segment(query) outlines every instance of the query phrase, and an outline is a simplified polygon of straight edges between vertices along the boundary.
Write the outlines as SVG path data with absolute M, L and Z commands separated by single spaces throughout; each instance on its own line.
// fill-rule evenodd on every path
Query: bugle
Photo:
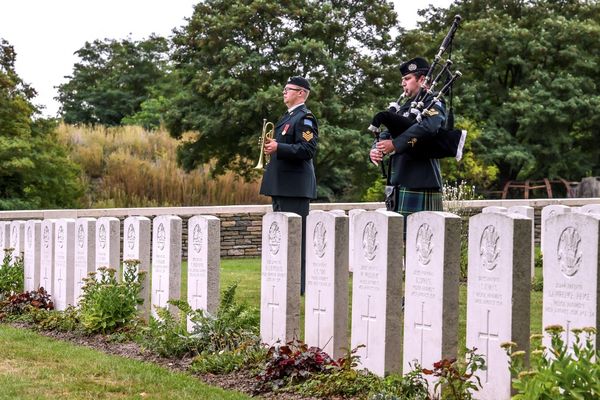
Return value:
M 260 150 L 260 155 L 257 164 L 253 169 L 260 169 L 260 170 L 264 169 L 264 164 L 269 162 L 268 158 L 264 153 L 264 145 L 266 140 L 272 140 L 274 136 L 274 125 L 272 122 L 268 122 L 267 119 L 263 119 L 263 126 L 261 135 L 259 140 Z

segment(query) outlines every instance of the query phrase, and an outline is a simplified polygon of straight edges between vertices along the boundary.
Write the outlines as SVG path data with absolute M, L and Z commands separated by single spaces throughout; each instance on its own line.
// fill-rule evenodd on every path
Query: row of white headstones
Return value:
M 103 267 L 115 269 L 117 280 L 122 278 L 121 243 L 123 260 L 137 260 L 136 273 L 141 270 L 147 272 L 142 280 L 142 289 L 140 296 L 143 301 L 139 308 L 140 315 L 147 319 L 151 311 L 155 317 L 157 307 L 167 307 L 174 313 L 176 308 L 167 303 L 169 299 L 181 299 L 182 243 L 182 220 L 179 216 L 156 216 L 152 221 L 145 217 L 132 216 L 124 220 L 122 242 L 120 231 L 120 219 L 112 217 L 69 219 L 71 218 L 0 222 L 0 246 L 5 249 L 12 248 L 12 260 L 22 255 L 24 264 L 24 287 L 26 291 L 36 290 L 41 286 L 50 294 L 57 310 L 64 310 L 70 305 L 77 306 L 82 294 L 82 289 L 89 274 Z M 192 307 L 214 313 L 219 306 L 220 258 L 220 220 L 212 216 L 195 216 L 188 219 L 187 290 L 187 300 Z
M 420 212 L 408 217 L 405 253 L 403 237 L 403 217 L 387 211 L 351 210 L 348 217 L 343 211 L 313 212 L 307 218 L 306 242 L 305 342 L 323 349 L 335 358 L 344 354 L 345 348 L 357 348 L 361 367 L 380 375 L 411 370 L 416 362 L 427 368 L 440 359 L 457 357 L 460 238 L 460 218 L 454 214 L 439 212 Z M 121 274 L 121 242 L 123 258 L 140 260 L 140 269 L 151 272 L 151 285 L 146 276 L 140 312 L 146 317 L 158 307 L 168 307 L 167 300 L 181 298 L 182 220 L 176 216 L 159 216 L 151 220 L 144 217 L 130 217 L 124 220 L 122 242 L 119 219 L 113 217 L 0 222 L 0 246 L 14 248 L 13 256 L 24 255 L 26 291 L 42 286 L 52 295 L 58 310 L 78 302 L 85 275 L 103 266 L 115 267 Z M 475 347 L 485 357 L 488 369 L 479 373 L 484 387 L 478 397 L 488 399 L 509 399 L 510 379 L 507 356 L 500 347 L 501 342 L 514 341 L 525 351 L 529 350 L 530 300 L 530 281 L 533 262 L 533 209 L 526 207 L 508 209 L 489 207 L 469 219 L 467 314 L 467 348 Z M 598 325 L 598 274 L 600 219 L 600 205 L 590 205 L 578 209 L 555 205 L 542 209 L 542 249 L 544 253 L 544 292 L 543 325 L 559 324 L 567 328 L 564 339 L 569 343 L 570 329 Z M 288 213 L 267 213 L 263 219 L 262 237 L 261 308 L 261 338 L 268 346 L 299 338 L 301 223 L 300 216 Z M 193 308 L 214 312 L 219 304 L 220 224 L 217 217 L 196 215 L 188 220 L 188 279 L 187 300 Z M 349 270 L 353 270 L 351 337 L 348 342 Z
M 360 366 L 382 376 L 392 372 L 409 372 L 417 364 L 430 369 L 437 360 L 457 358 L 458 339 L 461 220 L 457 215 L 443 212 L 420 212 L 407 217 L 406 252 L 403 247 L 403 216 L 387 211 L 351 210 L 348 217 L 342 212 L 312 212 L 307 218 L 306 239 L 305 342 L 323 349 L 335 358 L 343 355 L 350 344 L 360 358 Z M 482 399 L 510 399 L 511 381 L 507 353 L 499 346 L 504 342 L 514 342 L 529 355 L 530 336 L 530 292 L 533 267 L 533 210 L 529 207 L 506 208 L 490 207 L 469 219 L 466 348 L 476 348 L 486 361 L 487 369 L 477 372 L 483 387 L 475 397 Z M 566 328 L 564 339 L 571 346 L 574 328 L 599 327 L 598 274 L 600 254 L 600 204 L 576 208 L 554 205 L 542 209 L 542 247 L 544 258 L 543 326 L 560 325 Z M 283 343 L 299 337 L 300 295 L 300 218 L 294 214 L 274 213 L 265 215 L 263 223 L 261 297 L 261 339 L 268 344 Z M 348 264 L 352 267 L 351 331 L 348 339 L 349 275 Z

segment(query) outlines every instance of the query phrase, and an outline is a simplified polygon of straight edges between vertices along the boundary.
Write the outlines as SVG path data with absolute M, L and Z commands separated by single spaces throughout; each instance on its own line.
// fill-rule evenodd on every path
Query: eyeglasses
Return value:
M 295 88 L 291 88 L 285 87 L 283 90 L 283 92 L 284 94 L 291 90 L 292 91 L 303 91 L 304 89 Z

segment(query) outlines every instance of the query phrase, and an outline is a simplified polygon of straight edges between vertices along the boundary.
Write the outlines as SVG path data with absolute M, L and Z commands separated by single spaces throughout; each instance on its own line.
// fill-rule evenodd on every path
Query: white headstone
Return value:
M 156 307 L 168 307 L 171 313 L 177 313 L 177 308 L 166 303 L 172 299 L 179 300 L 181 292 L 181 267 L 182 219 L 177 216 L 164 215 L 155 217 L 153 221 L 152 240 L 152 276 L 151 295 L 152 315 L 157 318 Z
M 461 218 L 451 213 L 428 211 L 415 213 L 408 216 L 406 248 L 405 302 L 404 321 L 403 373 L 406 374 L 415 368 L 415 361 L 424 368 L 432 369 L 434 363 L 440 360 L 457 358 L 459 307 L 459 295 Z M 434 379 L 429 379 L 432 390 L 435 383 Z
M 341 358 L 348 346 L 348 283 L 349 279 L 348 264 L 348 217 L 340 213 L 331 212 L 308 215 L 306 225 L 306 278 L 305 305 L 305 342 L 310 346 L 315 346 L 322 349 L 335 359 Z
M 124 219 L 123 242 L 123 261 L 134 260 L 139 260 L 136 270 L 136 274 L 142 271 L 146 272 L 141 282 L 142 286 L 139 296 L 144 302 L 137 307 L 143 319 L 148 320 L 150 313 L 150 301 L 149 297 L 150 289 L 150 264 L 151 242 L 151 222 L 149 218 L 138 216 L 132 216 Z M 125 274 L 125 265 L 123 265 L 123 271 Z
M 300 299 L 300 276 L 302 223 L 300 216 L 293 213 L 274 212 L 266 214 L 263 218 L 262 233 L 261 277 L 260 335 L 262 342 L 270 346 L 278 344 L 282 345 L 291 340 L 299 337 Z
M 531 246 L 532 250 L 531 251 L 532 255 L 531 264 L 531 278 L 533 279 L 535 275 L 535 231 L 534 227 L 535 215 L 535 211 L 533 207 L 527 206 L 513 206 L 508 208 L 508 212 L 515 213 L 526 217 L 530 220 L 532 225 L 531 234 Z
M 10 225 L 11 232 L 10 235 L 10 246 L 13 250 L 11 258 L 11 263 L 14 263 L 17 257 L 23 257 L 24 249 L 25 223 L 24 221 L 12 221 Z
M 573 343 L 573 336 L 571 330 L 575 328 L 593 327 L 598 329 L 598 318 L 600 311 L 598 295 L 599 291 L 600 227 L 600 214 L 567 213 L 554 215 L 546 221 L 546 230 L 547 236 L 544 243 L 544 254 L 543 327 L 551 325 L 561 325 L 566 329 L 562 337 L 570 348 Z M 545 337 L 546 345 L 550 345 L 548 337 Z
M 110 217 L 102 217 L 97 219 L 96 226 L 96 255 L 95 253 L 96 270 L 100 267 L 109 267 L 114 269 L 117 271 L 116 275 L 120 281 L 121 276 L 120 253 L 120 222 L 118 218 Z
M 40 286 L 44 288 L 49 295 L 54 296 L 53 290 L 54 272 L 54 260 L 55 248 L 54 244 L 55 234 L 55 224 L 57 220 L 53 219 L 44 219 L 41 223 L 41 228 L 40 273 Z
M 82 288 L 84 285 L 84 279 L 88 278 L 88 274 L 96 270 L 95 256 L 96 252 L 96 243 L 95 239 L 96 235 L 96 218 L 77 218 L 75 225 L 75 236 L 74 259 L 74 304 L 77 305 L 82 294 Z
M 187 301 L 194 310 L 200 309 L 214 315 L 217 311 L 219 304 L 220 282 L 220 220 L 213 216 L 194 216 L 188 220 L 188 282 Z M 188 330 L 193 330 L 193 324 L 188 320 Z
M 558 214 L 562 214 L 571 212 L 571 208 L 567 206 L 561 205 L 550 205 L 542 208 L 541 214 L 541 218 L 540 223 L 541 223 L 540 230 L 540 246 L 543 255 L 544 242 L 546 233 L 545 230 L 546 221 L 551 217 Z
M 352 209 L 348 211 L 349 221 L 349 271 L 353 273 L 354 263 L 354 234 L 355 230 L 354 227 L 356 216 L 361 213 L 366 211 L 363 209 Z
M 37 290 L 40 285 L 40 265 L 41 233 L 41 222 L 38 220 L 28 220 L 25 224 L 24 266 L 24 291 L 30 291 Z
M 356 352 L 360 359 L 359 368 L 365 368 L 381 377 L 390 372 L 400 372 L 402 364 L 401 355 L 402 333 L 401 323 L 403 232 L 403 217 L 395 212 L 381 211 L 367 211 L 356 216 L 354 228 L 354 256 L 355 266 L 353 276 L 351 348 L 356 348 L 360 345 L 365 345 Z
M 10 248 L 10 233 L 11 223 L 8 221 L 0 221 L 0 251 L 2 259 L 4 258 L 4 250 Z
M 54 282 L 53 289 L 55 310 L 64 310 L 70 305 L 74 305 L 74 256 L 75 234 L 75 219 L 64 218 L 56 220 L 55 231 L 55 245 Z
M 346 215 L 346 214 L 345 210 L 339 209 L 331 209 L 333 210 L 329 210 L 328 212 L 341 215 Z
M 585 214 L 600 214 L 600 204 L 586 204 L 579 209 L 579 212 Z
M 469 223 L 469 239 L 466 342 L 467 348 L 478 348 L 477 353 L 484 355 L 487 370 L 477 372 L 483 387 L 476 395 L 480 399 L 500 400 L 511 398 L 511 375 L 508 366 L 508 357 L 499 344 L 510 341 L 517 343 L 520 349 L 528 353 L 529 349 L 530 317 L 530 282 L 531 248 L 529 241 L 531 234 L 531 222 L 523 216 L 512 213 L 483 213 L 471 217 Z

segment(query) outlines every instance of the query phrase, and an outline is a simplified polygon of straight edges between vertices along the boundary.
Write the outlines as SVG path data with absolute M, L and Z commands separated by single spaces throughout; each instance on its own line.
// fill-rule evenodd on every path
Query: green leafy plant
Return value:
M 486 370 L 484 357 L 475 353 L 476 348 L 466 350 L 465 360 L 449 359 L 444 359 L 433 364 L 433 370 L 427 369 L 422 369 L 423 374 L 428 375 L 432 375 L 438 379 L 434 387 L 434 391 L 441 394 L 441 399 L 471 400 L 474 397 L 472 392 L 477 391 L 481 388 L 480 378 L 475 374 L 478 370 Z
M 196 357 L 190 367 L 190 371 L 199 373 L 226 374 L 235 371 L 253 369 L 263 365 L 266 359 L 267 351 L 265 347 L 250 344 L 249 346 L 243 346 L 234 350 L 225 350 L 218 352 L 205 351 Z
M 180 312 L 174 316 L 165 309 L 157 309 L 159 319 L 151 319 L 148 327 L 143 329 L 140 340 L 143 345 L 162 356 L 169 357 L 187 354 L 193 355 L 222 354 L 232 359 L 234 354 L 246 351 L 254 351 L 256 347 L 260 345 L 259 332 L 259 316 L 258 311 L 244 303 L 238 303 L 235 298 L 237 284 L 233 284 L 222 293 L 220 306 L 214 316 L 202 310 L 193 310 L 186 301 L 178 300 L 169 300 L 169 304 L 174 305 Z M 193 327 L 190 333 L 187 329 L 187 319 L 191 320 Z
M 429 399 L 428 382 L 423 376 L 421 367 L 418 363 L 413 366 L 410 372 L 402 376 L 393 374 L 388 376 L 380 382 L 377 393 L 370 395 L 369 400 L 420 400 Z
M 30 308 L 28 313 L 24 315 L 30 321 L 34 323 L 37 329 L 45 331 L 57 331 L 66 332 L 75 331 L 81 329 L 79 309 L 69 305 L 66 310 L 62 311 L 32 308 Z
M 24 272 L 23 257 L 17 257 L 12 263 L 12 248 L 8 248 L 4 250 L 4 255 L 2 263 L 0 267 L 0 300 L 5 299 L 12 295 L 23 291 L 24 279 Z
M 123 279 L 120 283 L 116 276 L 116 270 L 112 268 L 102 267 L 98 269 L 99 277 L 94 273 L 90 273 L 89 277 L 84 279 L 85 283 L 82 289 L 83 293 L 80 302 L 80 316 L 83 329 L 90 333 L 111 333 L 136 323 L 137 305 L 141 303 L 140 293 L 143 280 L 144 271 L 137 272 L 138 260 L 125 260 Z
M 157 354 L 162 357 L 180 357 L 189 354 L 194 354 L 197 346 L 190 337 L 187 331 L 185 318 L 182 318 L 180 314 L 174 315 L 165 307 L 156 308 L 157 318 L 151 317 L 148 326 L 141 328 L 141 332 L 137 339 L 142 347 Z
M 600 352 L 594 346 L 595 341 L 596 329 L 592 327 L 571 330 L 574 337 L 570 348 L 562 337 L 563 327 L 558 325 L 545 327 L 546 332 L 550 335 L 551 347 L 546 349 L 541 343 L 542 335 L 532 335 L 532 347 L 535 346 L 531 353 L 530 366 L 526 366 L 523 351 L 515 350 L 516 344 L 511 342 L 502 344 L 510 359 L 510 369 L 513 376 L 513 387 L 518 393 L 512 398 L 518 400 L 553 399 L 575 399 L 588 400 L 600 398 L 600 366 L 599 362 Z
M 10 295 L 5 301 L 0 301 L 0 320 L 17 318 L 32 309 L 52 310 L 54 306 L 50 296 L 42 286 L 37 290 Z

